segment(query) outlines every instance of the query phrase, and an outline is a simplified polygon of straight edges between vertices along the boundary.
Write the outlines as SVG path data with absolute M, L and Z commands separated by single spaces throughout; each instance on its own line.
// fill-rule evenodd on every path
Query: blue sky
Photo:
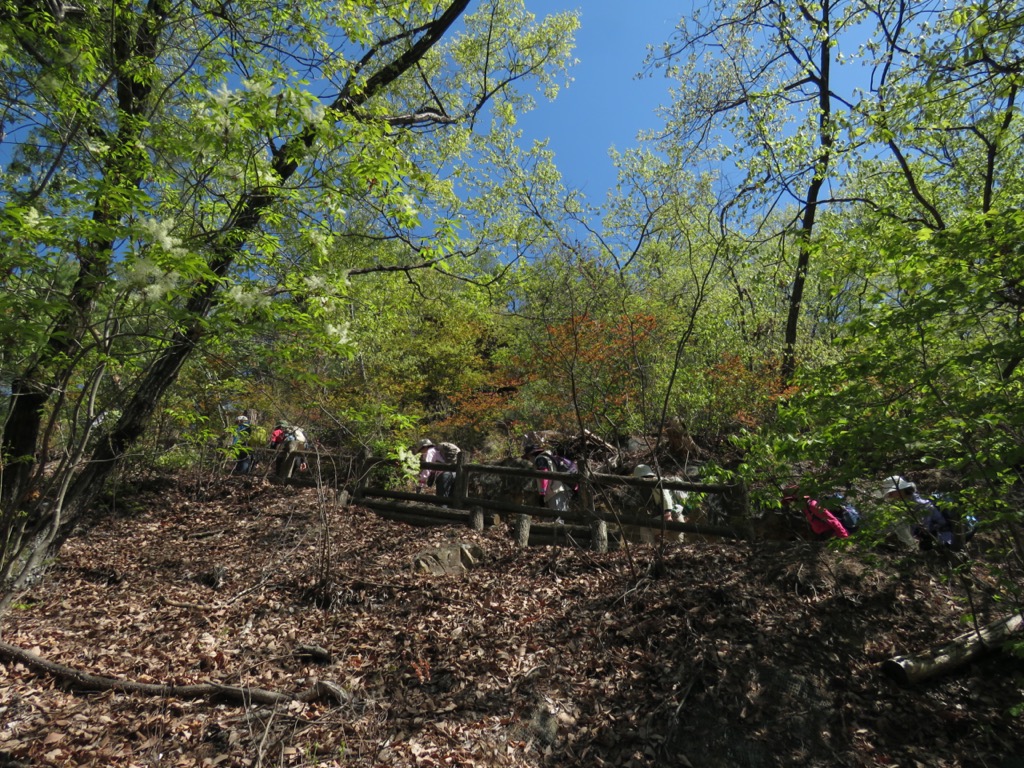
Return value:
M 524 117 L 519 124 L 527 141 L 548 138 L 566 186 L 581 189 L 591 203 L 601 203 L 615 183 L 615 172 L 607 153 L 612 146 L 621 151 L 636 146 L 637 132 L 661 127 L 655 109 L 668 101 L 669 82 L 660 74 L 641 80 L 635 78 L 643 66 L 648 44 L 658 46 L 669 38 L 676 23 L 690 4 L 676 0 L 575 0 L 533 0 L 526 5 L 538 16 L 573 9 L 580 9 L 581 28 L 577 31 L 575 56 L 579 61 L 573 71 L 574 83 L 561 91 L 555 102 L 540 100 L 535 111 Z

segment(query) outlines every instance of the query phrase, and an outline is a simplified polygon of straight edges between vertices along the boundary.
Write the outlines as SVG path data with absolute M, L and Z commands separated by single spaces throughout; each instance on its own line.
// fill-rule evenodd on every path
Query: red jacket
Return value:
M 833 534 L 840 538 L 848 538 L 849 535 L 842 523 L 827 509 L 814 499 L 806 498 L 804 510 L 804 515 L 810 525 L 812 532 L 817 535 L 828 533 Z

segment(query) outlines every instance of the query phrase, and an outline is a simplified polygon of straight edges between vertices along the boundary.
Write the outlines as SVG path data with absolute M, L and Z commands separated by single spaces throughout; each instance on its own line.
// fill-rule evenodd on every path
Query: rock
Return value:
M 483 549 L 475 543 L 457 541 L 421 551 L 413 557 L 412 567 L 415 572 L 433 575 L 443 575 L 463 573 L 481 562 L 485 556 Z

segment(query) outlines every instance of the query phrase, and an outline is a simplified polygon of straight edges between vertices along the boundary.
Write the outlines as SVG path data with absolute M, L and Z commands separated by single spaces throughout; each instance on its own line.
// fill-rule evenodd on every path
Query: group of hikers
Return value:
M 959 522 L 938 497 L 925 497 L 918 493 L 916 485 L 897 474 L 887 478 L 876 495 L 879 500 L 905 505 L 910 518 L 918 521 L 910 526 L 908 531 L 922 551 L 937 547 L 961 547 L 973 536 L 976 520 L 970 516 Z M 833 538 L 846 539 L 860 527 L 860 513 L 844 494 L 836 492 L 820 498 L 800 495 L 794 488 L 783 497 L 784 510 L 799 506 L 812 538 L 821 541 Z M 433 486 L 438 497 L 452 497 L 456 475 L 453 470 L 422 467 L 423 463 L 454 465 L 461 450 L 452 443 L 435 443 L 429 439 L 421 439 L 411 449 L 420 455 L 421 469 L 417 478 L 417 488 L 420 493 Z M 689 492 L 656 487 L 641 504 L 654 516 L 660 515 L 666 521 L 685 522 L 693 500 Z M 536 469 L 544 473 L 574 474 L 579 472 L 575 462 L 559 454 L 543 442 L 527 442 L 522 456 Z M 539 504 L 553 511 L 565 512 L 580 486 L 561 477 L 536 479 Z M 657 474 L 648 464 L 638 464 L 631 474 L 638 478 L 658 478 Z
M 944 500 L 937 496 L 924 496 L 919 493 L 916 484 L 898 475 L 892 475 L 885 480 L 875 497 L 880 501 L 900 505 L 906 510 L 908 518 L 917 521 L 897 531 L 897 535 L 904 533 L 924 552 L 938 547 L 960 548 L 973 537 L 977 520 L 969 515 L 960 520 L 953 514 Z M 840 492 L 819 498 L 798 495 L 792 489 L 783 499 L 784 509 L 799 506 L 814 538 L 820 540 L 835 538 L 846 539 L 860 525 L 860 515 L 854 506 Z
M 426 437 L 416 442 L 410 449 L 420 457 L 421 469 L 417 477 L 417 491 L 422 493 L 432 486 L 437 496 L 450 499 L 454 491 L 455 473 L 451 470 L 425 467 L 424 464 L 441 464 L 452 465 L 456 463 L 461 449 L 453 443 L 446 442 L 436 443 Z M 563 512 L 568 510 L 570 501 L 574 493 L 578 492 L 578 484 L 570 484 L 559 478 L 537 478 L 538 501 L 541 505 L 553 510 Z M 578 473 L 577 465 L 569 459 L 558 455 L 549 447 L 542 443 L 527 443 L 522 457 L 531 462 L 536 469 L 543 472 Z
M 915 484 L 898 475 L 887 477 L 876 496 L 878 500 L 901 504 L 907 511 L 907 517 L 916 521 L 904 530 L 923 551 L 937 547 L 960 547 L 973 537 L 976 520 L 969 516 L 960 521 L 939 496 L 921 496 Z M 846 539 L 860 527 L 860 513 L 841 492 L 815 497 L 801 494 L 796 488 L 789 488 L 783 496 L 783 510 L 800 510 L 805 520 L 811 538 L 821 541 L 833 538 Z M 566 512 L 580 486 L 564 476 L 578 473 L 577 464 L 542 441 L 528 439 L 524 443 L 523 458 L 538 471 L 560 475 L 536 479 L 537 503 L 553 511 Z M 409 448 L 419 458 L 420 468 L 416 478 L 417 492 L 423 493 L 432 487 L 437 497 L 450 498 L 454 495 L 456 475 L 454 471 L 461 449 L 452 442 L 436 442 L 424 437 Z M 278 452 L 274 471 L 280 475 L 284 462 L 290 462 L 287 475 L 294 469 L 305 470 L 305 462 L 300 453 L 306 446 L 306 436 L 301 428 L 280 419 L 270 434 L 267 447 Z M 640 506 L 667 521 L 685 522 L 687 512 L 693 508 L 694 498 L 687 491 L 669 490 L 659 486 L 644 494 Z M 233 474 L 249 474 L 253 469 L 252 428 L 248 415 L 237 416 L 232 442 Z M 657 478 L 658 474 L 648 464 L 638 464 L 631 474 L 637 478 Z
M 417 492 L 425 492 L 427 488 L 434 487 L 438 497 L 451 497 L 454 487 L 455 473 L 450 470 L 444 470 L 422 466 L 426 464 L 455 464 L 461 449 L 451 443 L 435 443 L 429 439 L 421 439 L 411 447 L 412 451 L 419 454 L 422 468 L 417 478 Z M 568 512 L 572 498 L 579 492 L 579 484 L 561 477 L 541 477 L 536 479 L 537 503 L 555 512 Z M 526 440 L 522 458 L 530 462 L 535 469 L 543 473 L 578 474 L 578 467 L 573 460 L 560 454 L 546 443 Z M 685 506 L 689 496 L 688 492 L 654 489 L 651 493 L 651 505 L 668 520 L 684 521 Z M 632 474 L 641 478 L 656 477 L 656 473 L 647 464 L 639 464 Z
M 292 470 L 296 468 L 300 471 L 305 471 L 307 467 L 303 458 L 295 453 L 304 449 L 306 445 L 306 435 L 302 428 L 279 419 L 270 435 L 267 444 L 268 449 L 278 451 L 275 461 L 275 473 L 280 474 L 284 468 L 285 462 L 289 463 L 287 474 L 290 476 Z M 236 418 L 236 423 L 229 451 L 235 462 L 231 472 L 235 475 L 249 475 L 255 465 L 252 425 L 248 416 L 240 413 Z

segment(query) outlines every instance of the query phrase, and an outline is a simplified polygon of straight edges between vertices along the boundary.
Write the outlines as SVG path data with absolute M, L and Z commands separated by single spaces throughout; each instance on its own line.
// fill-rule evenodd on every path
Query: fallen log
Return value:
M 287 704 L 294 701 L 309 702 L 320 700 L 332 700 L 336 703 L 342 703 L 348 694 L 337 684 L 329 681 L 319 681 L 306 691 L 297 693 L 285 693 L 257 688 L 224 685 L 214 682 L 181 685 L 144 683 L 123 679 L 95 675 L 44 659 L 36 654 L 16 646 L 0 641 L 0 658 L 23 665 L 28 668 L 51 675 L 76 690 L 99 691 L 113 690 L 124 693 L 171 698 L 224 700 L 244 706 L 253 704 L 274 705 Z
M 988 625 L 980 629 L 967 632 L 942 645 L 914 654 L 896 656 L 882 663 L 883 672 L 899 683 L 905 685 L 915 684 L 957 668 L 978 657 L 988 651 L 996 649 L 1024 626 L 1024 615 L 1017 614 Z
M 466 510 L 455 510 L 429 504 L 420 504 L 405 502 L 391 502 L 374 499 L 362 499 L 358 502 L 386 519 L 422 526 L 439 525 L 454 523 L 469 525 L 470 519 L 470 513 Z

